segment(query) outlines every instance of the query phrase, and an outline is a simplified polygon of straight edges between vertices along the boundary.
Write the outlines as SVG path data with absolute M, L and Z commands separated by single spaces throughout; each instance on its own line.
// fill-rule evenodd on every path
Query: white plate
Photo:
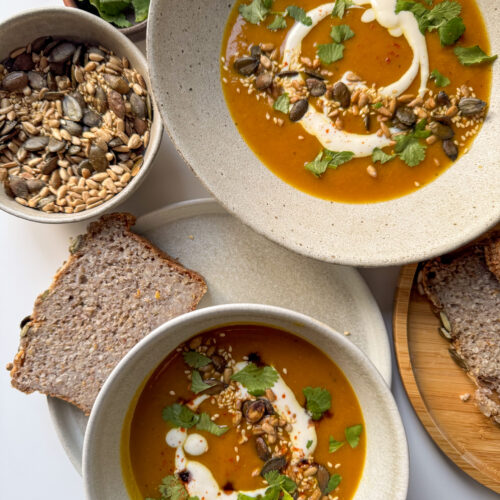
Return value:
M 313 260 L 291 252 L 257 234 L 229 214 L 211 198 L 179 203 L 154 212 L 139 219 L 134 229 L 184 265 L 200 272 L 208 283 L 208 290 L 199 307 L 230 303 L 259 303 L 285 307 L 311 316 L 342 332 L 350 332 L 349 339 L 366 353 L 389 385 L 391 380 L 390 348 L 387 333 L 377 304 L 357 270 Z M 81 464 L 83 440 L 87 419 L 77 408 L 61 400 L 48 398 L 49 408 L 60 439 L 70 459 L 77 470 L 81 473 Z

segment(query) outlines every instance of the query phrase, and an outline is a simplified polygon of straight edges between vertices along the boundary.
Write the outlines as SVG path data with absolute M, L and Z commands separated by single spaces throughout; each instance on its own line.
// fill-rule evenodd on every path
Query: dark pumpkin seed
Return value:
M 258 457 L 264 462 L 267 462 L 271 457 L 271 452 L 268 446 L 263 438 L 259 436 L 259 437 L 256 438 L 255 446 Z
M 15 196 L 16 197 L 24 198 L 25 200 L 29 196 L 29 192 L 26 180 L 23 178 L 16 176 L 10 176 L 8 180 L 10 188 Z
M 122 119 L 125 117 L 125 105 L 121 94 L 114 90 L 110 90 L 107 94 L 107 102 L 110 109 L 112 111 L 116 114 L 116 116 Z
M 70 134 L 73 136 L 79 137 L 82 135 L 83 131 L 83 127 L 79 124 L 73 121 L 69 120 L 61 119 L 60 122 L 60 126 Z
M 306 85 L 312 97 L 319 97 L 325 94 L 326 90 L 326 85 L 323 80 L 319 80 L 315 78 L 308 78 L 306 81 Z
M 308 110 L 308 103 L 307 99 L 301 99 L 293 104 L 290 110 L 289 117 L 292 122 L 295 122 L 300 120 Z
M 344 83 L 339 81 L 334 84 L 332 96 L 335 101 L 339 102 L 340 106 L 345 109 L 349 107 L 351 97 L 351 93 L 348 87 Z
M 92 173 L 94 169 L 93 168 L 92 163 L 87 159 L 83 159 L 79 164 L 77 168 L 78 175 L 82 176 L 82 171 L 85 169 Z
M 73 65 L 80 64 L 82 55 L 83 47 L 84 46 L 80 45 L 78 46 L 77 46 L 74 53 L 73 54 L 72 59 L 72 63 Z
M 450 106 L 451 102 L 447 93 L 443 91 L 441 91 L 437 94 L 436 99 L 436 104 L 439 106 Z
M 203 381 L 207 384 L 211 386 L 197 394 L 201 395 L 203 394 L 206 395 L 215 395 L 219 394 L 223 391 L 228 387 L 228 385 L 221 381 L 216 379 L 208 379 Z
M 78 91 L 74 91 L 69 94 L 69 95 L 75 99 L 78 103 L 82 109 L 82 110 L 86 108 L 86 103 L 84 98 L 82 94 Z
M 137 134 L 142 135 L 146 132 L 148 126 L 146 121 L 137 117 L 136 117 L 134 121 L 134 128 Z
M 114 148 L 123 145 L 123 141 L 118 137 L 115 137 L 109 141 L 108 146 L 110 148 Z
M 213 364 L 216 370 L 216 371 L 221 372 L 223 371 L 226 365 L 226 363 L 223 357 L 216 354 L 215 354 L 211 356 L 212 365 Z
M 33 71 L 29 71 L 27 75 L 30 87 L 35 90 L 39 90 L 45 87 L 46 85 L 46 80 L 45 76 L 41 73 Z
M 69 155 L 74 156 L 72 155 L 76 155 L 81 151 L 81 147 L 76 145 L 71 145 L 67 150 Z
M 7 91 L 11 92 L 21 90 L 28 85 L 28 78 L 27 74 L 21 71 L 14 71 L 6 75 L 2 81 L 2 88 Z
M 20 325 L 20 329 L 22 329 L 25 325 L 31 321 L 32 321 L 32 319 L 31 315 L 28 315 L 21 320 Z
M 463 116 L 471 116 L 479 113 L 484 110 L 487 104 L 486 102 L 480 99 L 474 98 L 462 98 L 459 102 L 458 106 L 460 111 Z
M 92 145 L 90 149 L 88 157 L 91 163 L 94 170 L 98 172 L 105 172 L 108 166 L 108 161 L 103 150 L 96 145 Z
M 286 71 L 282 71 L 276 75 L 279 77 L 282 78 L 294 77 L 298 75 L 299 73 L 296 71 L 288 70 L 284 70 Z
M 106 94 L 103 89 L 99 86 L 96 87 L 95 98 L 95 106 L 98 112 L 101 113 L 105 113 L 108 107 Z
M 365 128 L 366 131 L 370 131 L 371 123 L 371 115 L 368 113 L 366 113 L 363 118 L 363 121 Z
M 27 54 L 28 53 L 24 53 L 15 58 L 12 68 L 15 71 L 28 71 L 32 70 L 35 64 L 34 63 L 32 59 L 31 55 Z
M 279 457 L 274 457 L 268 460 L 264 465 L 261 470 L 260 476 L 264 477 L 268 473 L 272 471 L 280 471 L 286 466 L 287 462 L 285 457 L 281 456 Z
M 256 88 L 259 90 L 264 90 L 268 88 L 272 85 L 273 81 L 273 77 L 271 73 L 265 72 L 257 76 L 255 83 Z
M 245 56 L 235 60 L 234 65 L 234 69 L 244 76 L 250 76 L 256 72 L 258 68 L 260 63 L 259 59 L 253 57 Z
M 261 47 L 258 45 L 253 45 L 250 50 L 250 53 L 253 58 L 260 58 L 260 57 L 262 53 Z
M 3 182 L 4 190 L 6 195 L 11 198 L 15 198 L 15 196 L 11 188 L 10 189 L 10 184 L 8 179 L 5 179 Z
M 126 94 L 129 92 L 130 88 L 128 84 L 125 79 L 119 76 L 104 74 L 104 78 L 107 84 L 114 90 L 122 94 Z
M 14 130 L 17 125 L 17 121 L 6 121 L 1 131 L 1 135 L 3 136 L 8 134 Z
M 76 50 L 76 46 L 70 42 L 62 42 L 55 46 L 50 53 L 47 60 L 51 63 L 63 63 L 69 60 L 72 56 Z
M 37 137 L 32 137 L 26 140 L 23 144 L 23 148 L 27 150 L 28 151 L 39 151 L 43 149 L 47 146 L 49 141 L 49 137 L 43 136 L 35 136 Z
M 51 153 L 56 153 L 62 151 L 65 147 L 66 145 L 64 141 L 60 141 L 56 139 L 52 136 L 49 140 L 47 147 L 47 151 Z
M 63 111 L 70 121 L 77 122 L 81 120 L 83 115 L 82 106 L 81 108 L 80 104 L 76 98 L 70 95 L 66 95 L 62 101 Z
M 453 161 L 457 160 L 458 154 L 458 149 L 454 142 L 451 140 L 445 140 L 442 142 L 442 146 L 443 150 L 448 157 Z
M 63 99 L 65 94 L 61 92 L 55 91 L 49 91 L 44 95 L 44 99 L 48 100 L 49 101 L 54 101 Z
M 434 121 L 429 124 L 430 131 L 439 138 L 445 140 L 453 138 L 454 134 L 453 129 L 449 126 L 436 121 Z
M 87 126 L 91 128 L 94 127 L 99 127 L 102 121 L 102 119 L 100 115 L 94 111 L 89 109 L 88 109 L 84 112 L 83 117 L 83 123 Z
M 445 125 L 451 126 L 452 125 L 452 121 L 451 118 L 445 115 L 434 115 L 432 118 L 436 121 Z
M 411 108 L 407 107 L 399 107 L 396 111 L 395 117 L 399 122 L 407 127 L 412 127 L 417 121 L 417 117 Z
M 253 401 L 248 400 L 243 403 L 242 408 L 242 412 L 247 421 L 251 423 L 256 423 L 261 420 L 264 415 L 266 411 L 265 403 L 261 400 L 257 400 Z
M 315 72 L 307 70 L 305 70 L 304 73 L 311 78 L 314 78 L 323 81 L 326 79 L 321 75 Z
M 38 179 L 28 179 L 26 182 L 27 187 L 29 192 L 32 193 L 36 193 L 40 191 L 44 186 L 45 188 L 45 183 L 42 181 Z
M 132 114 L 138 118 L 145 119 L 147 112 L 145 103 L 143 99 L 138 95 L 134 92 L 132 92 L 129 97 L 129 101 L 131 106 Z
M 47 74 L 47 87 L 48 87 L 50 91 L 57 91 L 57 83 L 55 79 L 55 77 L 53 73 L 49 71 Z
M 43 36 L 38 38 L 31 43 L 32 52 L 36 52 L 34 53 L 41 52 L 47 45 L 47 44 L 51 42 L 52 38 L 50 37 Z
M 41 171 L 43 175 L 50 175 L 58 166 L 57 161 L 58 163 L 58 157 L 56 156 L 50 156 L 52 157 L 48 157 L 39 165 L 40 171 Z
M 318 470 L 316 474 L 316 478 L 318 483 L 318 486 L 323 495 L 326 495 L 327 487 L 328 489 L 328 484 L 330 479 L 330 475 L 328 471 L 325 467 L 321 465 L 317 465 Z
M 68 74 L 68 68 L 65 63 L 57 63 L 53 62 L 55 63 L 50 63 L 50 70 L 54 75 L 61 76 Z M 57 88 L 57 83 L 56 86 Z

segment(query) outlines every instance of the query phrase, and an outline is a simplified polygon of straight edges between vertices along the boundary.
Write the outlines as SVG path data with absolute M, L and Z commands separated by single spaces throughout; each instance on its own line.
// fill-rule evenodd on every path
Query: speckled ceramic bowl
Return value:
M 210 307 L 183 315 L 161 326 L 135 346 L 113 371 L 100 392 L 92 411 L 85 436 L 83 460 L 83 472 L 86 495 L 89 500 L 122 500 L 129 497 L 125 487 L 121 466 L 120 445 L 125 416 L 132 400 L 144 381 L 169 353 L 181 343 L 200 332 L 215 327 L 232 323 L 259 323 L 280 328 L 300 336 L 317 346 L 331 358 L 343 371 L 355 391 L 364 416 L 367 445 L 365 467 L 354 500 L 406 500 L 408 484 L 408 457 L 406 440 L 403 426 L 391 392 L 381 376 L 366 356 L 345 337 L 324 324 L 304 315 L 280 308 L 262 305 L 237 304 Z
M 243 140 L 232 121 L 223 96 L 220 82 L 219 57 L 224 27 L 234 1 L 214 2 L 208 10 L 204 0 L 181 2 L 170 0 L 152 0 L 147 37 L 148 56 L 154 93 L 165 125 L 179 151 L 201 180 L 226 208 L 255 230 L 297 252 L 326 261 L 354 265 L 390 265 L 406 263 L 445 253 L 477 236 L 495 224 L 500 218 L 500 184 L 498 135 L 500 131 L 500 61 L 493 65 L 493 89 L 488 120 L 468 153 L 432 183 L 411 194 L 391 201 L 371 204 L 350 204 L 331 202 L 312 197 L 286 184 L 263 165 Z M 500 53 L 500 9 L 491 9 L 491 0 L 477 0 L 484 9 L 486 22 L 492 45 L 491 53 Z
M 136 46 L 125 36 L 108 23 L 98 17 L 78 9 L 72 9 L 64 7 L 54 7 L 27 11 L 15 16 L 0 24 L 0 60 L 4 59 L 12 50 L 26 45 L 38 37 L 48 35 L 82 41 L 92 41 L 110 49 L 118 55 L 125 56 L 129 59 L 131 66 L 137 69 L 145 79 L 149 89 L 151 89 L 146 59 Z M 4 189 L 0 185 L 0 209 L 13 215 L 37 222 L 50 223 L 62 223 L 77 222 L 95 217 L 115 207 L 121 203 L 133 193 L 145 178 L 160 145 L 162 134 L 162 126 L 157 107 L 153 104 L 154 112 L 149 145 L 146 151 L 143 165 L 138 173 L 120 193 L 98 207 L 75 214 L 50 214 L 20 205 L 5 194 Z

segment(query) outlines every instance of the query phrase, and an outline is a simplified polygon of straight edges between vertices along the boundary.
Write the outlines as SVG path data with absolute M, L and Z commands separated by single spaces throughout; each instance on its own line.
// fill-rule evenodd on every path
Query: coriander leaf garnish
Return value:
M 290 103 L 290 99 L 288 93 L 284 92 L 286 93 L 281 94 L 275 101 L 273 105 L 273 109 L 282 113 L 287 114 L 289 113 Z
M 273 30 L 278 30 L 287 28 L 287 24 L 285 19 L 282 15 L 278 14 L 277 14 L 272 22 L 268 25 L 268 29 Z
M 270 366 L 258 367 L 253 363 L 248 363 L 243 369 L 232 375 L 231 379 L 241 383 L 247 390 L 250 394 L 257 397 L 263 395 L 267 389 L 272 387 L 278 379 L 278 374 L 274 368 Z
M 413 167 L 419 165 L 425 159 L 427 146 L 422 144 L 414 137 L 410 135 L 405 136 L 397 136 L 396 139 L 397 145 L 396 143 L 395 150 L 399 156 L 408 166 Z M 400 139 L 400 137 L 406 137 L 406 139 Z
M 210 416 L 206 413 L 202 413 L 198 422 L 195 429 L 209 432 L 217 436 L 221 436 L 229 430 L 229 426 L 220 426 L 211 420 Z
M 202 378 L 199 372 L 195 370 L 192 372 L 191 381 L 191 391 L 197 394 L 211 387 L 211 385 L 205 383 Z
M 332 11 L 332 17 L 337 17 L 341 19 L 343 18 L 347 9 L 353 5 L 353 4 L 352 0 L 336 0 L 335 4 Z
M 243 4 L 239 6 L 239 12 L 242 17 L 249 22 L 253 24 L 258 24 L 266 18 L 270 11 L 272 4 L 272 0 L 254 0 L 249 4 Z
M 335 440 L 333 437 L 334 436 L 329 436 L 329 453 L 333 453 L 342 447 L 345 443 L 345 441 L 340 442 Z
M 337 43 L 331 43 L 327 44 L 319 44 L 317 52 L 319 58 L 322 62 L 326 64 L 330 64 L 343 58 L 344 45 Z
M 390 161 L 396 157 L 396 155 L 392 155 L 385 153 L 382 149 L 378 148 L 375 148 L 372 153 L 372 160 L 374 163 L 379 162 L 382 164 L 384 164 Z
M 345 428 L 345 433 L 346 439 L 352 449 L 358 446 L 360 438 L 363 428 L 362 424 L 358 424 L 350 427 Z
M 313 161 L 306 164 L 305 168 L 313 173 L 314 175 L 319 176 L 326 172 L 326 169 L 329 168 L 335 169 L 339 166 L 349 161 L 353 158 L 354 154 L 353 152 L 346 151 L 340 152 L 336 152 L 325 149 L 319 153 Z
M 311 17 L 307 16 L 307 14 L 305 10 L 299 7 L 295 6 L 288 6 L 286 10 L 286 14 L 288 15 L 298 22 L 300 22 L 306 26 L 310 26 L 312 25 L 312 21 Z
M 177 427 L 190 428 L 194 426 L 199 422 L 200 416 L 192 411 L 187 407 L 177 403 L 171 405 L 164 408 L 162 412 L 162 419 L 170 423 L 173 427 Z
M 251 497 L 242 493 L 238 493 L 238 495 L 237 500 L 255 500 L 255 497 Z
M 489 56 L 477 45 L 472 47 L 456 47 L 454 50 L 455 55 L 458 57 L 459 61 L 462 65 L 470 65 L 493 62 L 497 59 L 497 55 Z
M 330 478 L 328 482 L 327 487 L 324 493 L 327 495 L 328 494 L 333 491 L 338 487 L 342 480 L 342 478 L 339 474 L 335 474 L 330 477 Z
M 198 352 L 194 351 L 183 352 L 183 357 L 185 362 L 191 367 L 197 369 L 205 366 L 211 363 L 211 359 L 208 357 Z
M 441 45 L 446 46 L 455 44 L 465 31 L 465 25 L 461 17 L 456 17 L 446 22 L 446 23 L 438 28 L 438 33 L 441 41 Z
M 277 471 L 271 471 L 263 475 L 265 479 L 268 482 L 269 486 L 278 486 L 288 493 L 293 493 L 297 489 L 297 485 L 292 479 L 285 475 L 281 474 Z
M 457 17 L 460 15 L 462 8 L 458 2 L 450 0 L 445 0 L 432 8 L 426 15 L 426 22 L 428 26 L 429 31 L 433 31 L 446 23 L 452 19 Z
M 313 442 L 312 440 L 308 440 L 306 446 L 307 450 L 308 449 L 312 446 Z
M 421 119 L 423 120 L 418 121 L 413 132 L 413 136 L 417 138 L 421 138 L 425 139 L 431 135 L 431 131 L 426 129 L 427 124 L 427 120 L 425 119 Z
M 443 75 L 436 69 L 435 69 L 430 73 L 430 78 L 434 80 L 436 87 L 443 87 L 447 86 L 451 83 L 450 79 Z
M 158 490 L 162 496 L 162 500 L 164 499 L 175 500 L 186 500 L 191 499 L 184 485 L 177 477 L 173 475 L 169 475 L 162 479 L 162 484 L 158 486 Z
M 343 24 L 337 26 L 333 26 L 330 33 L 331 38 L 337 43 L 341 43 L 349 39 L 354 38 L 355 34 L 352 30 L 349 25 Z
M 311 387 L 307 387 L 303 389 L 303 393 L 306 398 L 306 407 L 311 415 L 313 420 L 318 420 L 322 417 L 324 412 L 328 411 L 331 407 L 331 396 L 329 392 L 325 389 L 318 387 L 315 388 Z

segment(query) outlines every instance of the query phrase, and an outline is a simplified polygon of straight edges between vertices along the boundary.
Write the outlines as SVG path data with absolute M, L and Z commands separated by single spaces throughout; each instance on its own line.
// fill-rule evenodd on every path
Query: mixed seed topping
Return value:
M 266 494 L 255 497 L 264 499 L 331 500 L 338 499 L 338 490 L 342 477 L 336 472 L 342 464 L 318 464 L 313 457 L 314 449 L 308 449 L 314 444 L 312 439 L 301 449 L 293 443 L 292 434 L 297 435 L 297 427 L 293 427 L 299 416 L 295 413 L 278 411 L 277 399 L 286 397 L 278 389 L 279 374 L 274 367 L 263 364 L 258 353 L 250 353 L 241 360 L 236 360 L 233 356 L 231 347 L 224 348 L 217 345 L 217 338 L 212 336 L 206 339 L 199 335 L 176 350 L 181 353 L 187 366 L 185 373 L 190 390 L 195 395 L 189 402 L 183 399 L 163 409 L 163 418 L 174 429 L 179 428 L 183 433 L 188 429 L 204 430 L 221 437 L 230 429 L 237 434 L 237 444 L 234 448 L 234 462 L 240 462 L 240 448 L 250 446 L 262 462 L 261 466 L 249 472 L 253 477 L 261 477 Z M 304 408 L 299 408 L 306 416 L 310 427 L 331 409 L 331 395 L 327 390 L 319 387 L 304 387 L 303 392 L 306 402 Z M 332 435 L 329 439 L 329 452 L 334 453 L 346 443 L 352 448 L 358 446 L 363 425 L 358 424 L 345 429 L 345 441 L 336 441 Z M 186 469 L 164 479 L 164 484 L 170 484 L 188 497 L 186 489 L 192 479 L 190 472 Z M 210 408 L 215 408 L 215 413 L 198 412 L 198 406 L 207 400 Z M 230 415 L 230 425 L 218 425 L 219 414 Z M 253 497 L 238 493 L 238 500 L 245 500 Z M 162 485 L 159 489 L 163 496 Z M 164 495 L 162 499 L 171 497 Z
M 99 206 L 125 188 L 141 168 L 149 141 L 152 116 L 152 106 L 144 78 L 133 68 L 125 57 L 121 58 L 104 47 L 47 37 L 41 37 L 26 46 L 15 50 L 0 65 L 0 178 L 6 193 L 20 204 L 49 213 L 76 213 Z

